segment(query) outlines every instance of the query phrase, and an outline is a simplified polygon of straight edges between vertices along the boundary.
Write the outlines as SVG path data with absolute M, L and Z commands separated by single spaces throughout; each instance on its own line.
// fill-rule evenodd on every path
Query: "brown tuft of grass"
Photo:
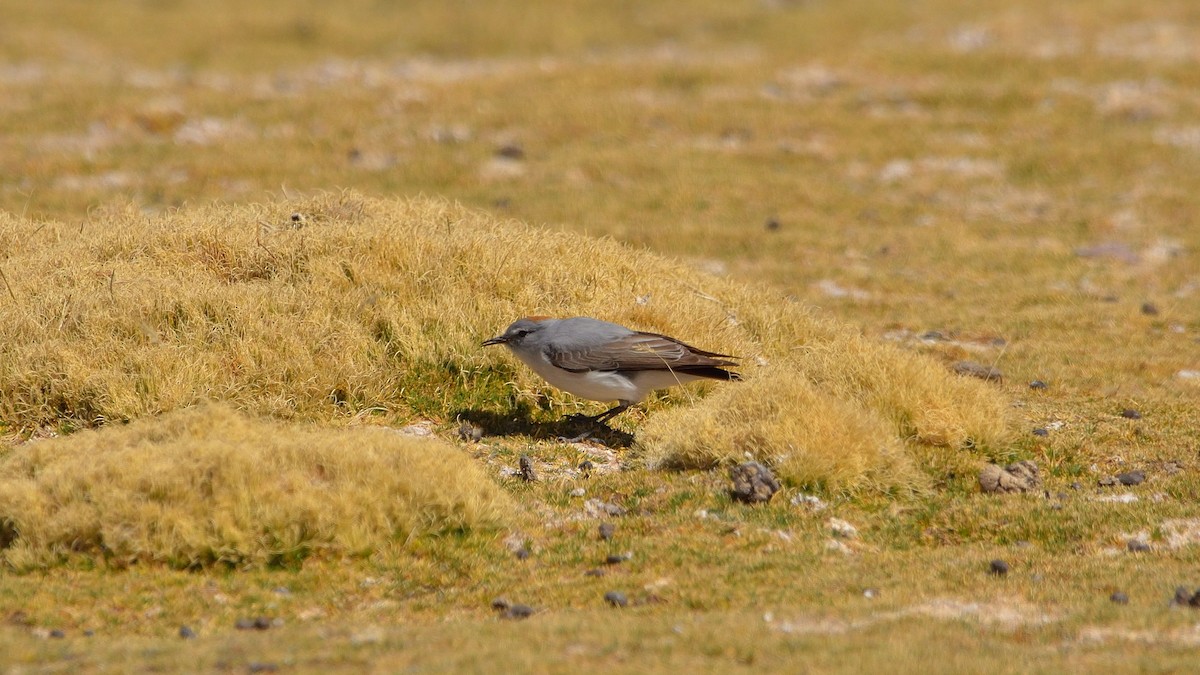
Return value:
M 851 400 L 843 400 L 821 391 L 797 370 L 776 368 L 739 386 L 722 388 L 696 405 L 678 408 L 655 415 L 641 428 L 638 438 L 649 466 L 683 469 L 709 469 L 745 461 L 749 456 L 770 465 L 778 476 L 793 486 L 830 493 L 878 492 L 910 495 L 923 489 L 926 482 L 907 455 L 891 424 L 875 412 Z
M 506 496 L 463 452 L 440 441 L 405 437 L 392 430 L 374 427 L 321 430 L 252 419 L 216 403 L 115 427 L 22 444 L 0 460 L 0 560 L 15 570 L 41 569 L 76 557 L 119 567 L 139 562 L 162 562 L 186 568 L 222 563 L 238 566 L 292 564 L 314 554 L 368 555 L 385 542 L 492 527 L 502 523 L 510 506 Z
M 594 316 L 679 337 L 695 344 L 745 357 L 743 371 L 751 380 L 764 362 L 811 383 L 806 395 L 836 399 L 820 404 L 832 410 L 866 410 L 893 422 L 893 437 L 949 446 L 990 445 L 1006 442 L 1005 405 L 986 385 L 958 379 L 930 359 L 873 342 L 765 289 L 748 287 L 615 242 L 540 229 L 433 200 L 381 201 L 347 193 L 260 205 L 179 210 L 153 219 L 131 210 L 97 211 L 83 229 L 0 216 L 0 239 L 11 253 L 4 265 L 13 294 L 0 304 L 0 342 L 8 356 L 0 365 L 0 417 L 15 427 L 140 418 L 214 398 L 244 409 L 285 418 L 335 419 L 374 409 L 448 419 L 465 410 L 576 406 L 574 398 L 552 390 L 501 350 L 482 350 L 478 344 L 518 317 L 533 314 Z M 740 395 L 762 403 L 743 407 L 756 426 L 772 425 L 770 387 L 747 386 Z M 878 447 L 878 433 L 866 431 L 861 443 Z M 830 484 L 843 485 L 843 476 L 834 470 Z

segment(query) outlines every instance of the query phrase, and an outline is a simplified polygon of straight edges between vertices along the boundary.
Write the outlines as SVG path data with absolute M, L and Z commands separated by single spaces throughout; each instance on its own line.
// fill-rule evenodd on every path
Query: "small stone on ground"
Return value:
M 626 607 L 628 603 L 627 597 L 623 593 L 616 591 L 610 591 L 604 594 L 604 600 L 610 605 L 614 607 Z
M 757 462 L 747 462 L 732 468 L 731 477 L 733 482 L 732 497 L 737 501 L 748 503 L 764 503 L 769 501 L 780 488 L 780 484 L 766 467 Z
M 1037 487 L 1041 484 L 1037 465 L 1033 461 L 1024 460 L 1002 467 L 992 464 L 986 465 L 980 472 L 979 481 L 982 492 L 990 494 L 1026 492 Z

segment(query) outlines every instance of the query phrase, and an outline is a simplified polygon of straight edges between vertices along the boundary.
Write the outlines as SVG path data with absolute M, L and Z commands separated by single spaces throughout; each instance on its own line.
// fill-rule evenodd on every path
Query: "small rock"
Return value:
M 767 231 L 771 231 L 772 232 L 780 230 L 781 225 L 780 221 L 775 217 L 770 217 L 765 221 L 764 225 Z
M 1126 593 L 1119 591 L 1114 591 L 1110 597 L 1110 601 L 1116 604 L 1125 605 L 1129 604 L 1129 599 Z
M 597 577 L 603 577 L 607 573 L 604 569 L 598 568 L 594 568 L 586 571 L 584 576 Z
M 528 455 L 521 455 L 519 459 L 519 475 L 525 482 L 532 482 L 537 480 L 537 477 L 533 461 Z
M 1032 432 L 1033 435 L 1041 437 L 1048 437 L 1049 433 L 1047 429 L 1043 428 L 1035 428 Z
M 620 564 L 632 558 L 632 554 L 627 552 L 626 553 L 616 554 L 611 554 L 606 557 L 605 562 L 606 565 L 613 565 Z
M 83 636 L 86 637 L 92 637 L 95 635 L 95 631 L 91 629 L 87 629 L 83 631 Z
M 826 525 L 835 537 L 846 539 L 855 539 L 858 535 L 858 530 L 854 525 L 844 520 L 836 518 L 830 518 Z
M 1023 460 L 1002 468 L 998 465 L 988 464 L 984 466 L 979 475 L 979 481 L 981 489 L 984 493 L 1013 493 L 1026 492 L 1041 485 L 1038 467 L 1033 461 Z
M 514 552 L 515 557 L 519 560 L 525 560 L 529 558 L 531 554 L 528 549 L 523 547 Z
M 460 439 L 465 442 L 477 442 L 481 440 L 483 436 L 483 430 L 479 426 L 467 421 L 463 421 L 457 429 L 457 433 Z
M 1140 552 L 1147 552 L 1151 550 L 1150 545 L 1145 541 L 1138 539 L 1132 539 L 1127 542 L 1127 548 L 1129 552 L 1137 553 Z
M 253 619 L 246 618 L 238 619 L 234 627 L 239 630 L 266 630 L 272 626 L 272 620 L 261 616 Z
M 1134 409 L 1124 409 L 1120 414 L 1122 418 L 1137 420 L 1143 418 L 1140 412 Z
M 1077 491 L 1082 489 L 1082 483 L 1081 483 L 1077 481 L 1071 483 L 1069 487 L 1073 490 Z
M 184 625 L 179 628 L 178 634 L 180 638 L 185 639 L 195 639 L 197 636 L 196 632 L 190 627 L 186 625 Z
M 1041 380 L 1034 380 L 1029 383 L 1029 388 L 1033 390 L 1044 390 L 1048 389 L 1048 384 Z
M 608 523 L 603 523 L 598 527 L 599 537 L 603 540 L 608 540 L 612 539 L 615 533 L 615 525 Z
M 585 512 L 592 517 L 611 516 L 618 517 L 623 516 L 626 512 L 624 508 L 616 504 L 605 502 L 599 499 L 592 498 L 586 501 L 584 505 Z
M 1141 309 L 1142 314 L 1149 316 L 1154 316 L 1159 314 L 1159 310 L 1154 303 L 1146 302 L 1142 304 Z
M 60 629 L 52 629 L 49 633 L 49 637 L 53 639 L 62 639 L 66 637 L 66 635 L 64 631 Z
M 767 503 L 779 489 L 780 485 L 768 469 L 758 462 L 747 462 L 734 467 L 731 471 L 731 477 L 733 482 L 732 495 L 735 500 L 747 503 Z
M 509 143 L 501 146 L 495 152 L 496 156 L 512 160 L 523 160 L 525 157 L 525 152 L 520 145 L 513 143 Z
M 628 603 L 627 597 L 623 593 L 616 591 L 610 591 L 604 594 L 604 600 L 610 605 L 614 607 L 626 607 Z
M 1008 563 L 999 559 L 991 561 L 989 565 L 989 573 L 996 576 L 1006 576 L 1010 568 Z
M 582 497 L 586 495 L 586 491 L 583 487 L 578 487 L 571 490 L 569 494 L 573 497 Z
M 977 362 L 968 360 L 955 362 L 952 367 L 955 373 L 960 375 L 974 377 L 989 381 L 1000 381 L 1004 378 L 1002 372 L 997 368 L 990 366 L 986 366 Z
M 279 666 L 277 664 L 270 662 L 251 662 L 248 666 L 248 670 L 250 673 L 275 672 L 279 670 Z
M 854 554 L 854 550 L 844 543 L 835 539 L 828 539 L 825 544 L 825 551 L 837 552 L 848 556 Z
M 1185 606 L 1190 605 L 1193 595 L 1188 588 L 1179 585 L 1175 590 L 1174 597 L 1171 604 Z
M 528 605 L 520 604 L 513 604 L 504 611 L 502 615 L 505 618 L 517 620 L 526 619 L 534 614 L 534 609 Z
M 880 593 L 878 589 L 868 588 L 863 591 L 864 598 L 870 599 L 874 599 L 878 597 Z
M 1135 486 L 1144 482 L 1146 478 L 1144 472 L 1140 470 L 1133 471 L 1119 474 L 1115 477 L 1122 485 L 1129 486 Z
M 827 508 L 827 504 L 817 496 L 803 493 L 799 493 L 791 499 L 791 505 L 800 506 L 808 509 L 812 511 L 821 511 Z

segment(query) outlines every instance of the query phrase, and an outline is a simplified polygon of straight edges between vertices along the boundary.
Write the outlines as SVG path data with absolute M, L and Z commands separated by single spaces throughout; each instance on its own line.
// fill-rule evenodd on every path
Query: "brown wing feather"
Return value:
M 669 337 L 654 333 L 638 332 L 626 337 L 615 340 L 597 348 L 554 352 L 548 355 L 551 362 L 558 367 L 574 372 L 593 370 L 610 371 L 665 370 L 669 369 L 684 372 L 693 369 L 701 370 L 724 366 L 737 366 L 734 362 L 722 359 L 736 358 L 727 355 L 701 350 Z

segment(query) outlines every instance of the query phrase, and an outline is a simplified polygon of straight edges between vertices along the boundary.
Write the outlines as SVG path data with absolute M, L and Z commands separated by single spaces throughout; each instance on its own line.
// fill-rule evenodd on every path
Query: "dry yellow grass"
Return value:
M 779 477 L 796 486 L 836 493 L 859 489 L 910 494 L 924 483 L 888 422 L 866 408 L 819 392 L 803 375 L 793 370 L 778 369 L 737 387 L 725 387 L 693 407 L 681 407 L 653 416 L 638 433 L 650 465 L 687 469 L 706 469 L 745 461 L 747 453 L 773 467 Z
M 846 434 L 865 433 L 858 443 L 890 448 L 897 438 L 947 446 L 994 445 L 1005 442 L 1004 403 L 983 385 L 959 379 L 931 360 L 865 339 L 769 292 L 709 276 L 659 256 L 613 242 L 539 229 L 432 200 L 378 201 L 347 193 L 261 205 L 180 210 L 153 219 L 132 211 L 96 212 L 83 228 L 0 217 L 0 241 L 12 255 L 3 265 L 13 294 L 0 307 L 0 340 L 9 356 L 0 366 L 0 413 L 9 424 L 28 428 L 67 419 L 85 425 L 97 417 L 121 421 L 218 398 L 255 413 L 327 420 L 373 408 L 446 419 L 465 409 L 508 410 L 516 399 L 564 404 L 572 399 L 550 389 L 508 357 L 480 349 L 479 342 L 520 315 L 593 315 L 744 356 L 747 379 L 778 370 L 784 375 L 732 392 L 749 425 L 774 425 L 777 400 L 804 400 L 825 413 L 824 429 L 838 428 L 841 443 L 812 442 L 809 452 L 831 453 L 821 465 L 858 464 L 841 453 Z M 876 423 L 862 424 L 871 415 L 892 422 L 892 439 L 881 445 Z M 852 488 L 843 469 L 831 468 L 830 483 Z
M 113 428 L 26 443 L 0 459 L 0 560 L 16 571 L 44 567 L 80 556 L 118 567 L 138 562 L 163 562 L 186 568 L 218 563 L 240 566 L 295 563 L 313 554 L 368 555 L 389 541 L 498 526 L 511 508 L 506 495 L 467 455 L 443 442 L 405 437 L 394 431 L 371 427 L 324 430 L 254 420 L 213 403 Z

